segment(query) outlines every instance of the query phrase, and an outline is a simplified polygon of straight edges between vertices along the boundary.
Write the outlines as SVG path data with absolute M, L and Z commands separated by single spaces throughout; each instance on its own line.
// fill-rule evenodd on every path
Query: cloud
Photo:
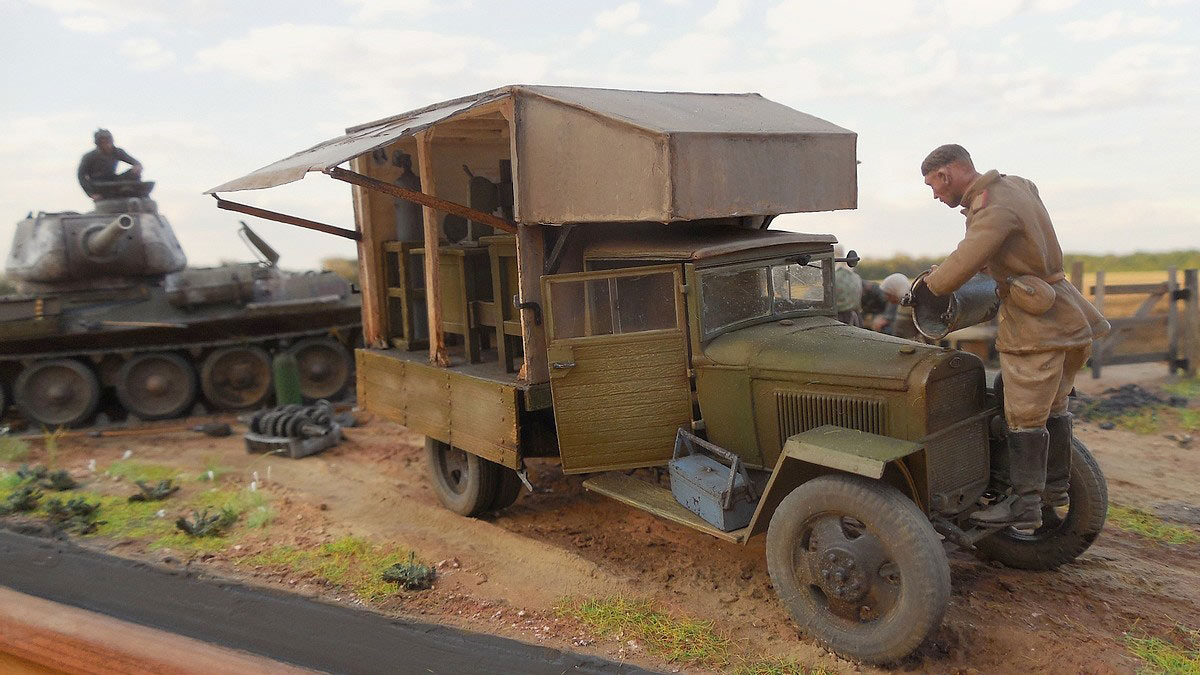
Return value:
M 1165 35 L 1174 31 L 1179 27 L 1180 22 L 1168 20 L 1157 16 L 1135 16 L 1120 10 L 1114 10 L 1097 18 L 1072 21 L 1065 24 L 1061 31 L 1074 41 L 1097 41 L 1120 37 L 1144 37 Z
M 27 0 L 32 4 L 48 10 L 57 15 L 62 25 L 72 31 L 95 33 L 113 32 L 138 23 L 168 23 L 181 20 L 196 21 L 215 16 L 220 16 L 229 0 L 174 0 L 170 3 L 159 0 Z
M 134 38 L 122 42 L 119 48 L 120 53 L 131 60 L 135 68 L 142 70 L 158 70 L 173 64 L 176 60 L 175 54 L 167 49 L 157 40 L 152 38 Z
M 432 12 L 438 6 L 431 0 L 342 0 L 343 4 L 358 8 L 353 18 L 357 21 L 362 22 L 379 20 L 394 15 L 411 16 L 423 16 Z
M 886 0 L 865 3 L 833 2 L 816 4 L 803 0 L 785 0 L 767 11 L 767 25 L 772 34 L 772 43 L 779 48 L 795 49 L 842 40 L 852 39 L 857 41 L 900 34 L 920 25 L 916 4 L 911 0 Z
M 639 2 L 628 2 L 611 9 L 602 11 L 596 14 L 593 22 L 596 27 L 604 31 L 620 32 L 630 35 L 640 35 L 649 31 L 649 24 L 639 20 L 641 9 Z
M 741 20 L 745 10 L 746 0 L 718 0 L 713 9 L 699 19 L 699 26 L 706 31 L 720 31 L 730 29 Z

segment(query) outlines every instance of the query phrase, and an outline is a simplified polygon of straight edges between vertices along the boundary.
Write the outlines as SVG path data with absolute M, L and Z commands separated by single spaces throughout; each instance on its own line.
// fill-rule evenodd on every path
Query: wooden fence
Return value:
M 1109 318 L 1113 330 L 1108 336 L 1094 342 L 1090 364 L 1093 377 L 1098 379 L 1104 366 L 1123 364 L 1165 362 L 1171 374 L 1182 370 L 1189 376 L 1195 376 L 1200 365 L 1200 283 L 1197 269 L 1184 270 L 1182 288 L 1179 284 L 1179 271 L 1172 267 L 1166 271 L 1166 280 L 1158 283 L 1106 284 L 1104 271 L 1097 271 L 1095 284 L 1089 289 L 1095 305 L 1101 312 L 1105 311 L 1106 298 L 1123 295 L 1146 296 L 1132 316 Z M 1164 336 L 1165 351 L 1146 351 L 1131 353 L 1116 353 L 1118 348 L 1137 333 L 1145 334 L 1148 329 Z M 1084 292 L 1082 263 L 1076 262 L 1072 267 L 1070 279 L 1075 286 Z M 1153 313 L 1157 305 L 1166 300 L 1166 314 Z

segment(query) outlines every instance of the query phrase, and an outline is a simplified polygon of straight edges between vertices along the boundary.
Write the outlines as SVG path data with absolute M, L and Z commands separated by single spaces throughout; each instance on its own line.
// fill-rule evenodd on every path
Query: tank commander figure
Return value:
M 937 147 L 921 164 L 921 172 L 934 197 L 952 208 L 959 208 L 966 217 L 966 234 L 955 250 L 924 279 L 930 290 L 937 295 L 949 295 L 982 270 L 995 280 L 1001 301 L 996 342 L 1004 390 L 1004 417 L 1008 427 L 1007 452 L 1010 494 L 971 517 L 976 523 L 987 526 L 1008 526 L 1025 530 L 1041 527 L 1043 505 L 1051 507 L 1067 505 L 1072 449 L 1072 418 L 1068 411 L 1068 398 L 1076 373 L 1088 360 L 1092 341 L 1108 333 L 1111 325 L 1064 277 L 1062 252 L 1049 215 L 1033 181 L 992 170 L 980 175 L 965 148 L 954 144 Z
M 121 181 L 139 181 L 143 165 L 121 148 L 115 147 L 112 133 L 106 129 L 100 128 L 93 134 L 96 148 L 83 155 L 78 170 L 78 179 L 83 190 L 92 200 L 99 200 L 108 196 L 102 186 L 98 186 L 96 182 Z M 129 164 L 130 168 L 119 174 L 115 171 L 119 162 Z

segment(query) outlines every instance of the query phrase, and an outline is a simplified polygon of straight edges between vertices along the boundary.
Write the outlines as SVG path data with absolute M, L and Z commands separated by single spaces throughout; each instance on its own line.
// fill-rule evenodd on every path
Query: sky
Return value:
M 6 256 L 15 224 L 30 211 L 88 210 L 91 204 L 74 179 L 77 165 L 101 125 L 145 167 L 145 179 L 158 181 L 154 196 L 195 266 L 252 258 L 235 236 L 240 215 L 218 210 L 203 191 L 343 132 L 347 127 L 447 99 L 514 83 L 711 92 L 755 92 L 858 133 L 859 203 L 857 210 L 783 216 L 772 227 L 833 234 L 866 258 L 950 252 L 962 234 L 962 215 L 933 200 L 919 173 L 920 160 L 935 146 L 953 141 L 969 148 L 980 171 L 993 168 L 1037 182 L 1065 251 L 1099 253 L 1200 248 L 1200 189 L 1187 168 L 1200 147 L 1200 0 L 892 0 L 853 2 L 785 0 L 638 0 L 627 2 L 509 2 L 501 0 L 290 0 L 0 0 L 0 92 L 0 160 L 13 171 L 0 185 L 0 255 Z M 311 173 L 304 181 L 271 190 L 237 193 L 232 199 L 344 227 L 353 227 L 350 187 Z M 356 255 L 352 241 L 246 217 L 281 254 L 286 268 L 315 268 L 323 257 Z

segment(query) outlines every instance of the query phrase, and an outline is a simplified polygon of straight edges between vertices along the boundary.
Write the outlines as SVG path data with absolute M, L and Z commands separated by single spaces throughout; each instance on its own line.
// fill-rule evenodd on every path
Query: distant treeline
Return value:
M 1065 268 L 1068 273 L 1075 261 L 1083 261 L 1085 273 L 1100 271 L 1115 272 L 1159 271 L 1172 267 L 1182 270 L 1200 268 L 1200 249 L 1164 252 L 1140 252 L 1118 255 L 1065 254 L 1064 259 Z M 913 257 L 905 255 L 899 255 L 888 258 L 874 258 L 860 252 L 863 258 L 856 270 L 862 278 L 879 280 L 894 272 L 900 272 L 911 278 L 928 269 L 931 265 L 940 263 L 946 256 Z

